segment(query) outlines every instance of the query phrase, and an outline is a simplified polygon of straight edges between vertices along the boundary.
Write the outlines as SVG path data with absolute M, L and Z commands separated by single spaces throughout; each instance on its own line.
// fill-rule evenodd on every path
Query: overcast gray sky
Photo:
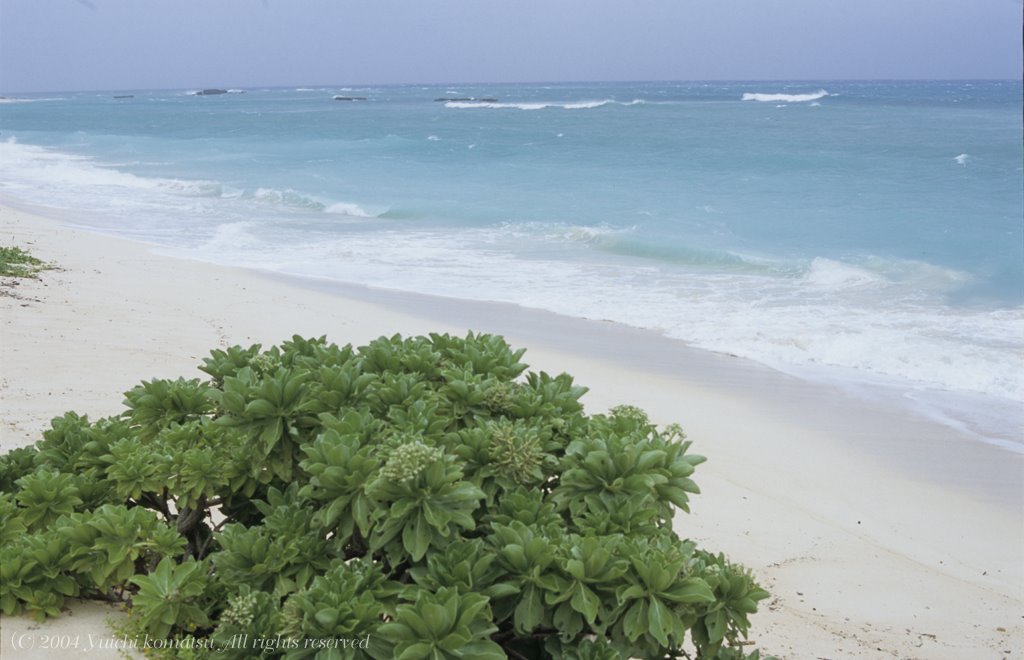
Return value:
M 1021 78 L 1021 1 L 1009 0 L 0 0 L 0 91 L 11 92 L 374 83 L 641 80 L 794 79 Z

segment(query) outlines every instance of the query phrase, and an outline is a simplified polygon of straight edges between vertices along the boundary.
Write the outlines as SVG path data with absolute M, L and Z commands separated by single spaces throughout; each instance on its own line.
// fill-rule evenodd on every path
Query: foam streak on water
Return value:
M 792 103 L 816 101 L 830 95 L 824 90 L 819 90 L 818 92 L 799 94 L 771 93 L 744 93 L 742 97 L 743 101 L 778 102 Z
M 807 378 L 900 394 L 909 407 L 1008 446 L 1019 447 L 1024 416 L 1024 259 L 1020 90 L 1018 83 L 828 83 L 696 83 L 358 88 L 360 103 L 334 102 L 339 86 L 262 90 L 209 97 L 170 92 L 134 92 L 128 101 L 93 93 L 14 99 L 0 107 L 5 141 L 0 143 L 0 193 L 5 199 L 69 210 L 77 222 L 97 230 L 157 242 L 171 255 L 459 298 L 502 301 L 659 330 L 699 347 L 740 355 Z

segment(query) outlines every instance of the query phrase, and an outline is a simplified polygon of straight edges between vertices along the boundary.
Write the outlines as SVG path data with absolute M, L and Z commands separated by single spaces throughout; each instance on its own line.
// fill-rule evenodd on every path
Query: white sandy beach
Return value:
M 763 651 L 785 658 L 1017 658 L 1024 654 L 1024 457 L 882 403 L 869 403 L 832 388 L 812 385 L 739 359 L 697 351 L 653 333 L 600 322 L 575 320 L 503 305 L 479 304 L 299 281 L 156 255 L 149 246 L 72 229 L 53 220 L 3 206 L 0 210 L 0 244 L 21 246 L 61 268 L 0 288 L 0 451 L 33 443 L 51 418 L 71 409 L 95 417 L 120 413 L 121 393 L 146 378 L 203 375 L 195 369 L 210 349 L 237 344 L 274 344 L 298 334 L 360 345 L 382 334 L 479 331 L 503 333 L 513 345 L 527 348 L 526 360 L 533 369 L 569 373 L 591 390 L 584 399 L 590 413 L 624 402 L 644 407 L 658 423 L 680 422 L 695 444 L 694 451 L 709 458 L 694 477 L 704 492 L 677 521 L 681 533 L 750 567 L 772 595 L 753 620 L 752 638 Z M 33 655 L 11 646 L 20 634 L 87 628 L 97 635 L 102 616 L 86 618 L 76 613 L 36 629 L 28 619 L 2 619 L 3 658 L 73 657 L 66 653 Z M 118 657 L 93 651 L 81 657 Z

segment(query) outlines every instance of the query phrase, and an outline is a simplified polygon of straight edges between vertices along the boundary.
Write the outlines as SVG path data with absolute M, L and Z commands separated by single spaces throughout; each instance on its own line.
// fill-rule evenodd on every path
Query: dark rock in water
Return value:
M 367 97 L 336 96 L 333 97 L 333 100 L 340 101 L 366 101 Z
M 129 99 L 134 98 L 134 95 L 116 95 L 112 97 L 115 99 Z
M 487 97 L 479 99 L 480 102 L 489 103 L 494 103 L 498 102 L 498 99 L 494 98 Z
M 200 91 L 195 94 L 197 95 L 215 95 L 226 94 L 228 90 L 214 88 L 205 89 Z

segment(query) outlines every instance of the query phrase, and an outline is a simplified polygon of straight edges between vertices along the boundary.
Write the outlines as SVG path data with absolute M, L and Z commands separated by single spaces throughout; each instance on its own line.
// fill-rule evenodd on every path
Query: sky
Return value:
M 663 80 L 788 80 L 1021 78 L 1022 0 L 0 0 L 0 92 L 158 89 L 329 84 Z

